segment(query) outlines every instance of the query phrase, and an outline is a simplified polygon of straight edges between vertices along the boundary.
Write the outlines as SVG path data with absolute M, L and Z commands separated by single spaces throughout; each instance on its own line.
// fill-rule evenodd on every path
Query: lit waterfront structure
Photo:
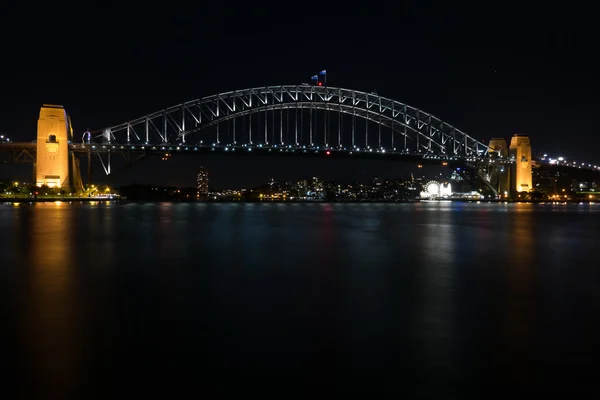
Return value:
M 45 104 L 41 107 L 38 121 L 37 144 L 38 142 L 35 168 L 36 178 L 36 186 L 40 187 L 44 185 L 52 188 L 69 187 L 69 151 L 68 142 L 69 138 L 68 131 L 69 129 L 67 113 L 63 107 L 59 105 L 53 105 Z
M 442 183 L 432 180 L 423 186 L 425 190 L 420 192 L 420 197 L 425 199 L 429 199 L 450 198 L 452 195 L 452 189 L 450 183 Z
M 197 176 L 197 193 L 198 197 L 203 196 L 207 196 L 209 191 L 208 188 L 208 182 L 209 180 L 208 171 L 205 167 L 201 167 Z
M 510 149 L 510 157 L 514 160 L 514 164 L 511 169 L 511 188 L 514 193 L 528 192 L 533 189 L 532 178 L 532 156 L 531 145 L 529 137 L 522 135 L 516 134 L 511 138 Z

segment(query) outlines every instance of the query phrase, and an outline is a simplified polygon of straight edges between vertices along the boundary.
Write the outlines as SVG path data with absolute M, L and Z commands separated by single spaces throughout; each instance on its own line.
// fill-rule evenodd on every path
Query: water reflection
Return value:
M 2 327 L 18 327 L 19 335 L 0 330 L 9 358 L 15 353 L 28 386 L 39 390 L 33 398 L 65 398 L 83 385 L 86 392 L 117 398 L 122 386 L 154 390 L 157 384 L 174 391 L 182 380 L 199 382 L 205 391 L 226 390 L 220 381 L 262 386 L 264 390 L 284 380 L 288 388 L 335 387 L 341 391 L 408 392 L 416 388 L 422 397 L 447 397 L 454 389 L 505 388 L 511 383 L 528 384 L 549 370 L 557 379 L 548 382 L 550 391 L 579 381 L 597 358 L 598 316 L 600 312 L 596 242 L 600 208 L 584 210 L 580 207 L 472 204 L 286 204 L 102 205 L 39 204 L 0 208 L 0 252 L 5 262 L 0 263 L 0 307 Z
M 455 234 L 455 227 L 454 214 L 447 209 L 437 209 L 436 212 L 428 214 L 427 224 L 416 225 L 415 234 L 422 238 L 421 252 L 422 260 L 418 281 L 420 285 L 418 291 L 421 296 L 420 300 L 415 306 L 415 317 L 419 343 L 418 362 L 421 368 L 432 376 L 450 378 L 455 371 L 454 358 L 456 306 L 454 296 L 455 275 L 460 273 L 456 260 L 458 243 L 459 238 Z M 433 388 L 422 388 L 429 391 Z
M 322 369 L 335 369 L 339 353 L 339 344 L 341 331 L 339 316 L 343 299 L 340 289 L 341 267 L 342 263 L 341 258 L 335 216 L 337 210 L 334 205 L 324 204 L 319 207 L 316 247 L 310 265 L 311 274 L 310 291 L 313 295 L 311 299 L 307 299 L 311 306 L 311 316 L 307 321 L 307 326 L 313 327 L 307 330 L 308 336 L 317 340 L 310 341 L 306 349 L 310 354 L 308 361 L 314 372 L 310 377 L 314 382 L 333 383 L 330 377 L 325 376 L 321 373 Z
M 535 334 L 532 329 L 536 326 L 535 303 L 535 291 L 534 278 L 536 266 L 533 257 L 535 250 L 536 232 L 534 228 L 534 217 L 532 204 L 515 204 L 516 214 L 512 215 L 511 222 L 509 247 L 505 249 L 505 265 L 508 278 L 505 304 L 503 305 L 505 322 L 505 347 L 507 351 L 504 361 L 505 373 L 512 377 L 512 384 L 523 385 L 534 378 L 531 369 L 533 360 L 528 356 L 535 344 L 532 339 Z
M 74 283 L 75 277 L 72 249 L 72 218 L 68 215 L 71 207 L 67 204 L 37 203 L 31 210 L 29 221 L 30 236 L 27 289 L 24 293 L 25 308 L 22 313 L 23 320 L 23 337 L 30 360 L 27 364 L 32 370 L 32 387 L 46 398 L 59 398 L 66 395 L 73 389 L 71 385 L 77 381 L 76 377 L 81 354 L 80 325 L 80 304 Z

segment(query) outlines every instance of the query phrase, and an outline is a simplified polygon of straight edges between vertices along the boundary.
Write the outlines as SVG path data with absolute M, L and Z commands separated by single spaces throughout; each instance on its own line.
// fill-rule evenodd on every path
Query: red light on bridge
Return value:
M 318 86 L 322 86 L 322 82 L 318 82 Z
M 330 151 L 326 151 L 326 155 L 330 155 L 331 154 Z

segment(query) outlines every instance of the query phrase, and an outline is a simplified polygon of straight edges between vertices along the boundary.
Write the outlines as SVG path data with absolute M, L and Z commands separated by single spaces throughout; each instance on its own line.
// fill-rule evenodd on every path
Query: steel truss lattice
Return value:
M 334 132 L 328 133 L 325 126 L 320 147 L 350 151 L 357 148 L 359 140 L 364 149 L 368 148 L 383 149 L 382 141 L 387 141 L 386 150 L 392 151 L 464 157 L 475 157 L 488 155 L 489 147 L 451 125 L 417 108 L 375 94 L 340 88 L 303 85 L 285 85 L 239 90 L 218 94 L 176 105 L 140 118 L 101 130 L 99 136 L 102 142 L 114 144 L 145 144 L 150 145 L 173 144 L 196 144 L 203 138 L 202 134 L 193 135 L 208 128 L 217 126 L 216 146 L 238 146 L 244 144 L 283 145 L 298 147 L 317 147 L 312 130 L 313 112 L 338 113 L 338 117 L 326 116 L 324 121 L 339 120 Z M 302 113 L 310 113 L 311 123 L 309 136 L 304 132 L 304 139 L 298 140 L 298 109 L 301 114 L 300 121 L 302 125 Z M 252 115 L 264 113 L 264 133 L 252 130 Z M 250 118 L 249 134 L 240 135 L 239 118 Z M 233 121 L 233 133 L 219 135 L 218 126 Z M 290 113 L 295 116 L 295 134 L 290 140 L 289 127 Z M 355 132 L 355 119 L 363 119 L 364 133 Z M 342 118 L 352 118 L 352 128 L 343 129 Z M 286 124 L 287 144 L 283 139 L 283 124 Z M 270 139 L 266 131 L 271 120 Z M 369 124 L 376 128 L 369 131 Z M 234 128 L 237 119 L 239 128 Z M 278 110 L 280 116 L 274 117 Z

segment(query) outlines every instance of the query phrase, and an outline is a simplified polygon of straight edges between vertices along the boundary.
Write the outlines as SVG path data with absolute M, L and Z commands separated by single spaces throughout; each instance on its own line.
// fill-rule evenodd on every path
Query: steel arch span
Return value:
M 428 113 L 408 105 L 375 94 L 341 88 L 305 85 L 286 85 L 245 89 L 222 93 L 190 101 L 102 130 L 100 136 L 104 143 L 160 146 L 172 144 L 201 145 L 216 147 L 243 147 L 252 146 L 300 149 L 325 149 L 344 152 L 358 152 L 362 151 L 444 156 L 471 159 L 486 155 L 490 151 L 489 147 L 460 130 Z

